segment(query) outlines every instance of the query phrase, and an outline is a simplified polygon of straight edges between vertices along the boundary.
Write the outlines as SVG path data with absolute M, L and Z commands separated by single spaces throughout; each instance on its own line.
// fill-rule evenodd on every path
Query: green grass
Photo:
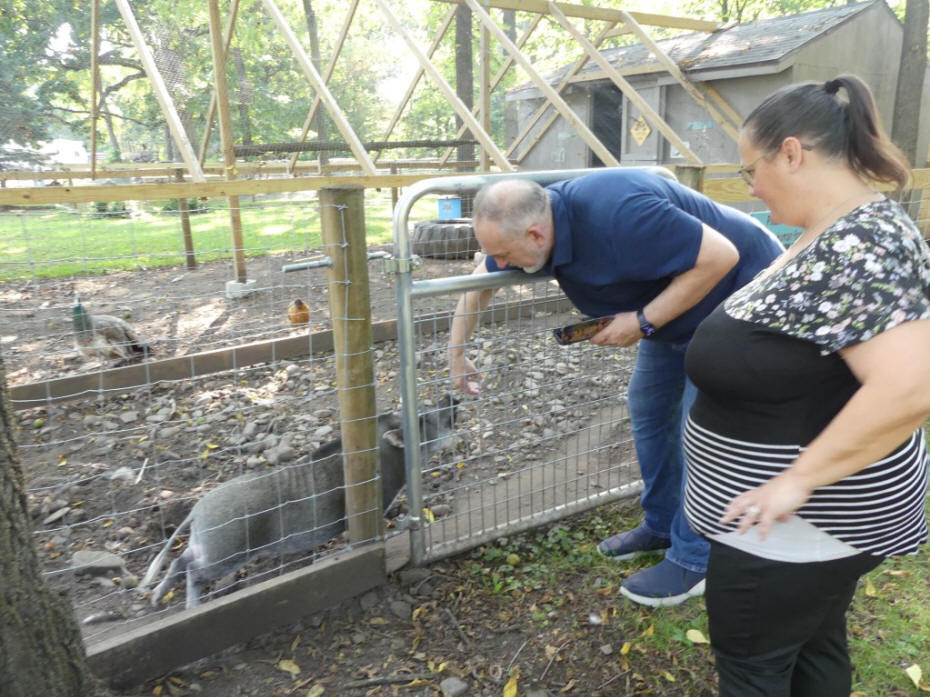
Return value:
M 707 620 L 702 601 L 690 601 L 674 608 L 644 609 L 621 598 L 616 590 L 623 577 L 658 561 L 658 556 L 617 564 L 597 555 L 595 545 L 602 538 L 638 523 L 641 516 L 639 506 L 631 502 L 627 505 L 610 505 L 549 527 L 501 539 L 473 551 L 464 568 L 470 583 L 533 626 L 540 636 L 583 630 L 589 612 L 602 616 L 606 634 L 616 646 L 627 644 L 630 653 L 617 659 L 621 670 L 624 665 L 637 680 L 630 694 L 685 695 L 692 697 L 716 694 L 716 683 L 711 652 L 706 644 L 692 642 L 687 633 L 693 629 L 708 637 Z M 883 697 L 921 694 L 904 670 L 913 664 L 921 667 L 925 691 L 930 689 L 930 571 L 930 549 L 926 545 L 917 556 L 891 558 L 862 580 L 848 618 L 851 656 L 855 667 L 853 688 L 855 697 Z M 593 669 L 582 655 L 573 664 L 565 665 L 566 674 L 581 675 Z M 570 628 L 564 625 L 566 612 L 573 618 Z
M 889 559 L 866 577 L 860 585 L 849 616 L 850 648 L 855 667 L 854 692 L 861 696 L 918 694 L 918 690 L 904 671 L 914 664 L 921 668 L 925 692 L 930 690 L 930 623 L 930 605 L 926 602 L 930 594 L 930 553 L 925 545 L 917 556 Z
M 176 211 L 162 211 L 162 202 L 130 202 L 128 206 L 130 217 L 109 217 L 101 215 L 93 205 L 7 212 L 0 212 L 0 281 L 70 276 L 75 274 L 104 273 L 184 264 L 184 248 L 180 217 Z M 321 247 L 318 201 L 314 199 L 256 199 L 244 197 L 240 200 L 244 253 L 249 257 L 288 252 L 304 253 Z M 232 258 L 232 247 L 230 213 L 225 198 L 194 202 L 206 210 L 190 216 L 194 251 L 198 262 Z M 389 191 L 380 192 L 366 191 L 366 236 L 369 244 L 387 244 L 392 238 Z

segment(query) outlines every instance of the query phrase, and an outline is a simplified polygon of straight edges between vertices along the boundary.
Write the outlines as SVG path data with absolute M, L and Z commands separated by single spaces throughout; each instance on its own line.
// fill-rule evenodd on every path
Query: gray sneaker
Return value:
M 664 554 L 664 551 L 670 547 L 670 539 L 653 534 L 641 524 L 632 530 L 614 535 L 602 541 L 597 548 L 599 553 L 604 556 L 617 561 L 633 559 L 646 554 Z
M 634 573 L 623 581 L 620 588 L 620 593 L 634 602 L 652 607 L 666 607 L 679 605 L 689 598 L 703 596 L 705 589 L 705 574 L 688 570 L 665 558 L 656 565 Z

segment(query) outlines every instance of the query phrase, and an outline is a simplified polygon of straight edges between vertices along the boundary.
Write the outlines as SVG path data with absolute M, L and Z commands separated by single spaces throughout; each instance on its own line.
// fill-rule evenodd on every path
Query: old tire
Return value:
M 412 241 L 412 252 L 423 257 L 445 259 L 462 259 L 471 258 L 480 248 L 474 233 L 471 219 L 455 218 L 457 219 L 438 219 L 419 222 L 415 224 Z

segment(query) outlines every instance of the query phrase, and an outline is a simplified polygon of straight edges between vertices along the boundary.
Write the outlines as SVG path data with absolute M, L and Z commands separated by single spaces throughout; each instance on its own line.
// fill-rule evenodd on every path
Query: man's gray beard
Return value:
M 525 273 L 530 274 L 535 273 L 539 271 L 544 267 L 546 263 L 546 259 L 544 259 L 535 265 L 528 267 L 521 267 Z

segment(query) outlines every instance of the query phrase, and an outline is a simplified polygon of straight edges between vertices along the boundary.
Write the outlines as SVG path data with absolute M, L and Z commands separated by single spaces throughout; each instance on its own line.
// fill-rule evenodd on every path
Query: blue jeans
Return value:
M 686 375 L 684 361 L 688 342 L 674 343 L 643 340 L 638 343 L 637 358 L 627 391 L 634 443 L 644 484 L 641 501 L 645 514 L 644 525 L 652 534 L 670 538 L 672 544 L 665 557 L 684 568 L 701 573 L 706 572 L 709 544 L 689 527 L 682 508 L 686 471 L 682 437 L 686 419 L 698 391 Z

